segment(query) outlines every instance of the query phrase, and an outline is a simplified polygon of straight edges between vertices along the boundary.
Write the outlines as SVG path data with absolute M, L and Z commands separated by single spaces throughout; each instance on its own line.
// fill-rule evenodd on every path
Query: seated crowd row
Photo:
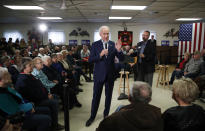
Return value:
M 74 59 L 74 47 L 67 51 L 66 47 L 62 47 L 62 50 L 59 50 L 59 47 L 56 47 L 58 51 L 57 53 L 53 53 L 55 50 L 51 51 L 48 46 L 45 48 L 39 48 L 39 52 L 37 49 L 32 50 L 29 45 L 28 48 L 19 50 L 17 49 L 14 50 L 15 54 L 13 55 L 7 54 L 7 51 L 1 49 L 0 66 L 0 114 L 1 118 L 7 119 L 11 116 L 22 111 L 25 117 L 22 128 L 28 130 L 46 131 L 47 130 L 61 130 L 65 127 L 58 123 L 59 99 L 61 100 L 62 104 L 62 109 L 64 109 L 64 92 L 63 87 L 69 88 L 68 92 L 69 96 L 69 108 L 78 107 L 82 106 L 77 99 L 77 93 L 84 91 L 78 87 L 83 84 L 79 83 L 81 74 L 88 83 L 92 81 L 81 68 L 82 63 L 88 63 L 86 60 L 89 55 L 87 46 L 84 46 L 82 50 L 82 56 L 83 60 L 82 61 Z

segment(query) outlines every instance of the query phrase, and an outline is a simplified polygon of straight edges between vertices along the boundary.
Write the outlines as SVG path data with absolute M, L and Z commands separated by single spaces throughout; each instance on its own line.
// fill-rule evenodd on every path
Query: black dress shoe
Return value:
M 89 118 L 86 123 L 86 127 L 90 126 L 94 120 L 94 119 Z
M 83 86 L 81 85 L 83 84 L 79 83 L 76 85 Z
M 76 101 L 75 106 L 80 108 L 81 106 L 82 108 L 82 103 L 81 105 L 78 101 L 77 103 Z
M 77 91 L 82 92 L 83 92 L 83 89 L 79 88 L 77 88 Z
M 87 79 L 86 82 L 93 82 L 93 80 L 89 79 Z
M 57 124 L 58 125 L 54 127 L 54 130 L 57 130 L 55 131 L 59 130 L 63 130 L 65 127 L 63 125 Z

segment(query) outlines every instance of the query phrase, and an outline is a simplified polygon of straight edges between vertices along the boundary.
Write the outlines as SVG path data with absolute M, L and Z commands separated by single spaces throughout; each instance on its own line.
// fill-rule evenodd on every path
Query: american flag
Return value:
M 182 57 L 185 52 L 187 52 L 192 53 L 196 51 L 201 51 L 204 47 L 205 49 L 205 23 L 195 23 L 191 24 L 182 24 L 180 25 L 179 34 L 179 38 L 178 55 L 178 62 Z

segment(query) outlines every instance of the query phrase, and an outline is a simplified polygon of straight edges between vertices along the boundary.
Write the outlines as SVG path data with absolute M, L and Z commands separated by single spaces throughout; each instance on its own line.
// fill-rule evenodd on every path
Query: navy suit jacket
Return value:
M 89 60 L 87 60 L 91 63 L 94 63 L 94 73 L 93 71 L 94 77 L 94 81 L 103 82 L 104 82 L 107 76 L 108 81 L 109 80 L 113 80 L 114 82 L 115 65 L 114 61 L 116 56 L 118 57 L 120 61 L 122 61 L 124 57 L 122 52 L 118 52 L 115 47 L 115 43 L 111 41 L 108 42 L 108 55 L 107 57 L 105 56 L 100 57 L 100 54 L 103 49 L 104 49 L 103 45 L 102 40 L 98 40 L 100 41 L 97 41 L 92 44 L 91 51 L 89 58 Z

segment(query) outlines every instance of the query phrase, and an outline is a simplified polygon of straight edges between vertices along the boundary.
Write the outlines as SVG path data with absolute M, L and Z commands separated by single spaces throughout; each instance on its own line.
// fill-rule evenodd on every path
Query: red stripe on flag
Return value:
M 194 44 L 193 42 L 194 46 L 193 52 L 195 52 L 196 48 L 196 42 L 197 30 L 197 23 L 193 23 L 195 24 L 195 26 L 194 39 Z
M 183 53 L 187 52 L 187 41 L 185 41 L 185 52 Z
M 204 41 L 203 45 L 203 49 L 205 49 L 205 23 L 204 25 L 204 39 L 203 43 Z
M 183 47 L 183 40 L 181 43 L 181 47 L 180 56 L 180 61 L 182 59 Z
M 189 53 L 191 53 L 191 50 L 192 46 L 191 48 L 192 42 L 193 41 L 189 41 Z
M 200 23 L 199 35 L 198 48 L 199 52 L 200 51 L 201 41 L 202 29 L 202 23 Z

